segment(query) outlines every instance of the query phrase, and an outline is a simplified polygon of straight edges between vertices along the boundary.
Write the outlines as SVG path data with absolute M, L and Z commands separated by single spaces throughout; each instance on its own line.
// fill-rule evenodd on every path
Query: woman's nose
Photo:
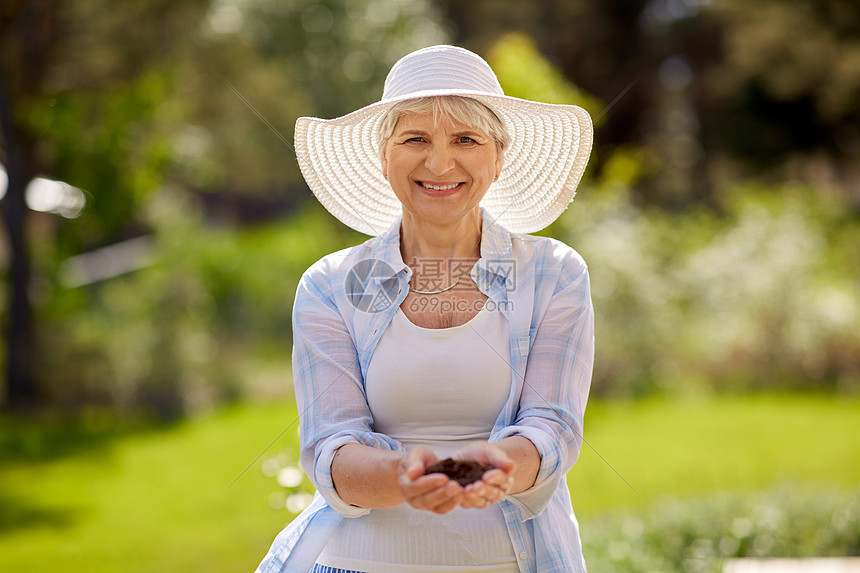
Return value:
M 450 149 L 444 145 L 433 145 L 429 147 L 427 156 L 425 160 L 425 167 L 432 173 L 436 175 L 441 175 L 454 168 L 454 159 Z

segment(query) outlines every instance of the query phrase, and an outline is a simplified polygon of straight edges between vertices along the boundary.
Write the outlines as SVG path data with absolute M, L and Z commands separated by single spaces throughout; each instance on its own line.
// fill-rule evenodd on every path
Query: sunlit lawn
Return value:
M 591 403 L 586 414 L 585 444 L 579 461 L 568 477 L 574 507 L 581 518 L 616 508 L 642 507 L 664 496 L 687 497 L 715 490 L 739 490 L 765 488 L 776 483 L 789 482 L 855 487 L 860 480 L 860 400 L 810 396 L 756 396 L 750 397 L 728 397 L 688 401 L 649 401 L 625 403 Z
M 291 448 L 297 438 L 294 425 L 278 437 L 295 418 L 295 407 L 287 400 L 279 404 L 247 405 L 168 429 L 124 435 L 52 456 L 0 455 L 0 571 L 35 572 L 58 570 L 88 572 L 251 571 L 290 514 L 269 508 L 267 499 L 279 486 L 260 472 L 260 460 Z M 576 510 L 583 522 L 608 511 L 647 506 L 664 496 L 691 497 L 718 489 L 740 490 L 764 488 L 787 480 L 844 487 L 860 483 L 860 401 L 820 397 L 768 396 L 685 402 L 658 400 L 629 403 L 591 403 L 586 422 L 587 446 L 569 478 Z M 259 460 L 253 461 L 274 440 L 274 446 Z M 0 427 L 9 436 L 8 424 Z
M 83 452 L 53 461 L 32 464 L 15 462 L 0 473 L 0 511 L 11 510 L 19 515 L 18 523 L 0 519 L 0 571 L 22 571 L 138 572 L 251 571 L 288 514 L 274 511 L 267 506 L 267 495 L 278 486 L 255 465 L 233 485 L 229 485 L 292 419 L 294 409 L 286 404 L 240 408 L 171 429 L 119 438 L 90 452 Z

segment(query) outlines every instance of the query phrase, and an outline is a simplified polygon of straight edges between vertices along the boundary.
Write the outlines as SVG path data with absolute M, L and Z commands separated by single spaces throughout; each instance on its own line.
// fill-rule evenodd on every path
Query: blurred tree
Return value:
M 378 98 L 385 70 L 401 55 L 417 47 L 448 39 L 430 2 L 382 2 L 375 0 L 295 0 L 279 3 L 262 0 L 150 0 L 118 6 L 107 0 L 13 0 L 0 7 L 3 82 L 0 86 L 0 115 L 3 131 L 0 156 L 9 169 L 9 190 L 2 202 L 10 248 L 10 296 L 7 336 L 7 403 L 14 408 L 40 396 L 33 372 L 34 334 L 31 273 L 37 269 L 42 297 L 52 297 L 60 287 L 60 263 L 76 255 L 145 233 L 162 234 L 165 227 L 145 216 L 142 208 L 166 186 L 195 190 L 198 195 L 221 202 L 225 196 L 254 197 L 271 218 L 274 203 L 282 210 L 309 196 L 291 152 L 291 129 L 298 115 L 337 116 Z M 74 220 L 51 219 L 37 244 L 26 244 L 35 234 L 25 198 L 26 184 L 37 175 L 47 175 L 86 190 L 87 208 Z M 162 371 L 158 378 L 178 382 L 181 376 Z M 151 346 L 156 349 L 171 344 L 168 338 Z M 167 389 L 160 395 L 178 397 L 181 393 Z M 165 406 L 165 412 L 181 412 L 181 407 Z
M 702 199 L 719 203 L 714 191 L 753 172 L 781 179 L 799 179 L 824 187 L 840 186 L 851 191 L 855 206 L 860 200 L 860 84 L 860 4 L 851 0 L 722 0 L 608 0 L 600 3 L 581 0 L 542 0 L 538 2 L 436 0 L 456 26 L 455 41 L 484 53 L 506 31 L 521 31 L 534 38 L 540 50 L 578 86 L 611 105 L 597 133 L 596 165 L 598 172 L 609 155 L 599 149 L 624 144 L 647 145 L 654 150 L 651 175 L 638 186 L 639 199 L 668 206 L 685 205 Z
M 4 158 L 9 174 L 8 190 L 2 204 L 9 247 L 10 297 L 7 322 L 7 403 L 13 409 L 33 405 L 40 395 L 33 375 L 34 333 L 31 276 L 32 247 L 28 243 L 27 185 L 38 174 L 49 174 L 85 188 L 90 194 L 89 208 L 66 238 L 76 237 L 69 250 L 97 242 L 118 232 L 131 218 L 137 201 L 156 184 L 164 154 L 158 151 L 143 124 L 161 102 L 167 77 L 153 71 L 185 37 L 181 32 L 189 19 L 206 2 L 195 0 L 176 8 L 173 2 L 154 1 L 126 6 L 124 10 L 115 10 L 111 3 L 101 0 L 66 3 L 51 0 L 18 0 L 5 3 L 0 11 L 0 71 L 3 79 L 0 95 Z
M 712 6 L 707 13 L 721 24 L 723 49 L 720 58 L 707 73 L 707 87 L 718 106 L 706 126 L 716 145 L 726 146 L 760 170 L 784 164 L 788 176 L 801 178 L 825 185 L 844 183 L 854 188 L 854 200 L 860 204 L 860 108 L 860 5 L 852 0 L 802 0 L 794 2 L 763 0 L 752 3 L 739 0 L 728 0 Z M 830 176 L 815 175 L 822 156 L 833 159 L 823 167 L 831 171 Z
M 303 184 L 292 150 L 292 130 L 298 116 L 336 117 L 379 99 L 386 71 L 400 57 L 413 49 L 449 40 L 446 30 L 438 23 L 440 17 L 430 1 L 393 2 L 381 0 L 294 0 L 276 3 L 266 0 L 214 0 L 204 18 L 194 27 L 196 54 L 184 67 L 181 77 L 183 95 L 191 109 L 193 123 L 178 133 L 184 179 L 203 191 L 240 192 L 247 195 L 284 197 L 291 202 L 311 196 Z M 279 132 L 284 141 L 279 141 L 273 130 Z
M 813 186 L 715 181 L 709 190 L 705 174 L 730 153 L 743 158 L 742 146 L 758 137 L 772 118 L 760 117 L 756 133 L 718 144 L 707 139 L 730 129 L 701 115 L 705 103 L 714 114 L 725 104 L 719 91 L 704 92 L 708 84 L 692 54 L 706 62 L 708 50 L 681 52 L 671 49 L 662 61 L 656 58 L 653 85 L 638 81 L 628 95 L 638 89 L 653 90 L 652 102 L 630 116 L 631 125 L 618 125 L 634 144 L 598 146 L 588 180 L 577 203 L 547 231 L 576 247 L 590 262 L 601 341 L 593 390 L 604 395 L 634 395 L 662 390 L 685 391 L 721 388 L 826 388 L 850 391 L 857 386 L 857 306 L 856 249 L 847 246 L 856 240 L 856 225 L 842 203 Z M 541 44 L 522 32 L 480 36 L 488 45 L 482 49 L 509 95 L 552 102 L 583 104 L 597 121 L 598 141 L 618 108 L 606 105 L 560 73 L 560 61 L 549 59 L 536 49 Z M 651 7 L 637 17 L 644 29 L 668 24 Z M 719 211 L 706 203 L 691 205 L 714 189 L 718 192 Z M 801 155 L 825 141 L 812 139 L 787 150 Z M 510 26 L 527 25 L 538 16 L 520 13 Z M 499 9 L 482 13 L 506 22 L 507 13 Z M 749 149 L 782 160 L 754 141 Z M 846 129 L 845 116 L 830 128 Z M 709 74 L 718 74 L 718 61 L 712 60 Z M 742 118 L 723 118 L 724 123 L 738 125 Z M 651 170 L 650 188 L 641 178 Z M 757 73 L 765 73 L 766 64 L 756 64 Z M 726 80 L 726 93 L 744 93 L 731 88 Z M 462 8 L 477 11 L 480 2 Z M 616 105 L 629 105 L 626 94 Z M 854 113 L 849 104 L 842 111 Z
M 658 33 L 649 31 L 646 14 L 650 5 L 649 0 L 610 0 L 602 2 L 547 0 L 525 3 L 479 1 L 470 3 L 439 0 L 449 16 L 457 25 L 457 41 L 484 51 L 505 31 L 518 30 L 534 38 L 538 48 L 572 82 L 605 104 L 592 115 L 601 117 L 595 139 L 595 152 L 592 158 L 592 169 L 599 174 L 614 147 L 621 145 L 653 145 L 652 132 L 660 121 L 660 114 L 655 114 L 664 91 L 659 80 L 660 63 L 677 51 L 677 38 L 662 29 Z M 716 49 L 712 32 L 705 23 L 700 23 L 696 30 L 684 34 L 691 52 L 696 53 L 697 59 L 706 59 Z M 650 201 L 676 201 L 675 194 L 656 187 L 648 189 L 646 180 L 636 188 Z M 695 187 L 684 191 L 699 198 L 703 190 Z M 655 171 L 661 167 L 660 163 L 650 166 L 649 171 Z M 684 168 L 689 170 L 697 166 L 689 162 Z M 689 6 L 682 0 L 678 6 Z
M 600 123 L 599 114 L 604 106 L 602 102 L 580 89 L 569 80 L 542 55 L 531 38 L 521 33 L 509 33 L 495 41 L 486 56 L 506 94 L 511 96 L 557 104 L 574 104 L 585 108 L 596 122 Z

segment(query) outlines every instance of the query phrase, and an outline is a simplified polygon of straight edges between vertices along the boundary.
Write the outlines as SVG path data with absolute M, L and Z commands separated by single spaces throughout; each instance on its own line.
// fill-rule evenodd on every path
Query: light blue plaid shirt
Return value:
M 577 459 L 582 445 L 583 418 L 590 385 L 594 352 L 593 315 L 586 263 L 573 249 L 553 239 L 508 233 L 484 212 L 481 254 L 470 275 L 491 303 L 506 314 L 510 335 L 511 392 L 491 431 L 490 442 L 518 434 L 532 440 L 542 459 L 534 487 L 500 501 L 521 573 L 568 573 L 585 571 L 577 523 L 571 507 L 565 476 Z M 318 490 L 311 505 L 278 535 L 257 573 L 308 573 L 338 524 L 345 518 L 358 517 L 372 510 L 346 504 L 336 493 L 331 476 L 331 463 L 337 449 L 346 443 L 359 443 L 386 450 L 403 450 L 401 443 L 374 431 L 373 419 L 365 398 L 364 381 L 374 348 L 407 294 L 412 270 L 401 260 L 399 222 L 387 232 L 360 245 L 327 256 L 311 267 L 300 281 L 293 314 L 293 364 L 295 391 L 300 414 L 301 464 Z

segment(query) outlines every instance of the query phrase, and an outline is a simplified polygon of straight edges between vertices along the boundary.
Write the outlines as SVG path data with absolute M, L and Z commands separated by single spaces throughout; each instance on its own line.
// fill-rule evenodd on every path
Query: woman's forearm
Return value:
M 398 484 L 398 469 L 403 453 L 395 451 L 389 451 L 358 444 L 346 444 L 338 449 L 331 464 L 332 479 L 336 490 L 342 500 L 352 505 L 371 509 L 393 507 L 405 502 Z
M 514 463 L 513 475 L 514 483 L 510 493 L 519 493 L 532 487 L 535 483 L 540 466 L 541 459 L 538 450 L 528 438 L 514 435 L 493 444 L 504 451 Z

